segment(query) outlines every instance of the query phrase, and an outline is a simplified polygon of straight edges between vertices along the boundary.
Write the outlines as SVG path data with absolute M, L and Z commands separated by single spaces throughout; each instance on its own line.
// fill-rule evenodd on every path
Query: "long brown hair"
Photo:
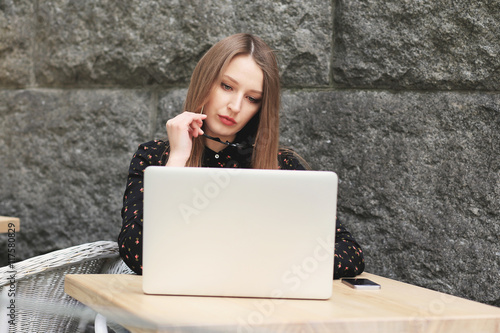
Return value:
M 263 72 L 263 91 L 260 110 L 242 131 L 249 133 L 254 137 L 254 147 L 252 157 L 252 168 L 265 169 L 278 169 L 277 157 L 279 145 L 279 127 L 280 89 L 279 72 L 275 54 L 263 40 L 253 35 L 242 33 L 230 36 L 220 41 L 210 48 L 198 63 L 193 72 L 184 105 L 184 110 L 200 113 L 204 104 L 208 101 L 210 93 L 233 58 L 238 55 L 250 55 Z M 193 138 L 193 146 L 190 157 L 185 166 L 197 167 L 201 166 L 204 148 L 204 137 Z

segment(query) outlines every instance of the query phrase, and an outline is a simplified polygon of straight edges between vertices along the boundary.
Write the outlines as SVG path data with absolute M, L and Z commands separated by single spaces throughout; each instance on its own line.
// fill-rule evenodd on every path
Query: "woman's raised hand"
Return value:
M 208 115 L 189 112 L 186 111 L 167 121 L 166 128 L 170 145 L 170 152 L 168 161 L 166 165 L 169 166 L 185 166 L 186 163 L 190 156 L 192 147 L 192 138 L 195 138 L 204 133 L 202 129 L 203 121 Z

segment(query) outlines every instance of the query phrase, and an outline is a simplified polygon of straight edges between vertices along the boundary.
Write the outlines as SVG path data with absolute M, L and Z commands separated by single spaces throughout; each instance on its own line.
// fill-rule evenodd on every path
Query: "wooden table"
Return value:
M 333 297 L 328 301 L 312 300 L 290 300 L 247 298 L 174 296 L 144 295 L 142 291 L 142 277 L 135 275 L 67 275 L 65 279 L 65 292 L 107 317 L 123 325 L 133 332 L 330 332 L 358 333 L 363 332 L 416 332 L 429 333 L 436 332 L 471 333 L 500 332 L 500 308 L 479 303 L 399 282 L 364 272 L 360 277 L 367 277 L 382 285 L 381 290 L 361 291 L 352 289 L 337 280 L 333 281 Z
M 0 233 L 6 233 L 10 232 L 11 229 L 12 231 L 12 224 L 14 225 L 16 233 L 20 228 L 20 220 L 21 219 L 12 217 L 0 216 Z

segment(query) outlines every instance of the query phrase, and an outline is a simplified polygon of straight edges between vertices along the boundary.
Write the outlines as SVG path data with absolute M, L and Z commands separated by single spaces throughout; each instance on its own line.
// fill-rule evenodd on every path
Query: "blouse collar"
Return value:
M 251 166 L 251 162 L 253 147 L 245 148 L 240 148 L 229 146 L 226 147 L 220 151 L 216 152 L 205 146 L 202 165 L 205 167 L 228 167 L 232 168 L 237 167 L 248 168 Z

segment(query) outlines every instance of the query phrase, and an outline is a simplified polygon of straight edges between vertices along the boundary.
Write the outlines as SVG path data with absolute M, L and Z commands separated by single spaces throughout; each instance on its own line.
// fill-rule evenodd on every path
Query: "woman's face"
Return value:
M 204 122 L 204 130 L 206 134 L 214 137 L 218 137 L 222 140 L 232 142 L 237 134 L 259 110 L 261 106 L 262 93 L 263 87 L 263 72 L 250 55 L 238 55 L 232 59 L 226 69 L 222 74 L 221 79 L 215 83 L 209 96 L 209 100 L 204 107 L 204 113 L 208 115 Z

